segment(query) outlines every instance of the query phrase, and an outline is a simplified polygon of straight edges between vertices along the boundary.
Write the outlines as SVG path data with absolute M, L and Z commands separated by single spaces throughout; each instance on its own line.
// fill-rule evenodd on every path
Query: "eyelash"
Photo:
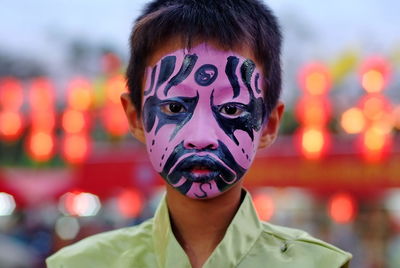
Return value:
M 161 106 L 161 111 L 166 114 L 171 115 L 173 115 L 183 113 L 187 111 L 185 107 L 185 106 L 178 102 L 168 102 L 170 103 L 166 103 Z M 179 109 L 177 111 L 173 111 L 177 108 Z
M 221 105 L 219 109 L 219 112 L 224 115 L 222 116 L 231 117 L 237 117 L 241 115 L 246 110 L 244 106 L 242 104 L 234 103 L 226 103 L 228 104 Z M 234 108 L 234 110 L 229 111 L 226 109 L 232 109 L 230 108 Z M 231 113 L 232 112 L 234 113 Z

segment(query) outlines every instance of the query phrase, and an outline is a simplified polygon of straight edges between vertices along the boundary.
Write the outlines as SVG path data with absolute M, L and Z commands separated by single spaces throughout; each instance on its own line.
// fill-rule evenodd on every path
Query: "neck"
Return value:
M 188 256 L 193 268 L 202 266 L 222 239 L 241 202 L 241 184 L 239 183 L 226 192 L 215 198 L 202 200 L 192 199 L 180 193 L 167 184 L 167 194 L 166 198 L 169 210 L 173 232 L 178 241 Z

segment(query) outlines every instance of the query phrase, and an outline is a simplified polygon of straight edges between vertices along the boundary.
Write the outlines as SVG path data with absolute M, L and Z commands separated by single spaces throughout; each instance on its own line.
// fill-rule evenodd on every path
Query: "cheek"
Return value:
M 177 144 L 172 144 L 169 139 L 175 128 L 175 125 L 170 124 L 164 126 L 160 128 L 156 135 L 154 128 L 151 132 L 145 133 L 146 141 L 146 145 L 147 151 L 149 155 L 150 160 L 154 168 L 157 172 L 161 172 L 164 166 L 166 161 L 173 150 Z
M 229 148 L 237 163 L 244 168 L 247 169 L 250 167 L 253 160 L 255 156 L 259 141 L 260 132 L 254 132 L 254 140 L 252 140 L 248 134 L 244 131 L 240 130 L 237 130 L 233 133 L 239 142 L 239 146 L 231 142 Z

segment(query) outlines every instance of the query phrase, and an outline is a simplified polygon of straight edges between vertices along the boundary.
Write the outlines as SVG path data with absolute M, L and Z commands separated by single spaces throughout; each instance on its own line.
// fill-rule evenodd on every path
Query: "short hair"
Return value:
M 152 54 L 170 39 L 176 37 L 181 38 L 183 47 L 189 49 L 196 40 L 212 41 L 216 42 L 225 49 L 233 49 L 244 45 L 250 48 L 257 62 L 262 64 L 264 83 L 264 96 L 267 114 L 275 107 L 279 99 L 281 91 L 281 64 L 280 60 L 282 37 L 277 19 L 269 8 L 259 0 L 152 0 L 146 7 L 134 24 L 130 39 L 130 57 L 126 74 L 130 97 L 140 116 L 143 92 L 142 86 L 145 73 L 145 69 Z

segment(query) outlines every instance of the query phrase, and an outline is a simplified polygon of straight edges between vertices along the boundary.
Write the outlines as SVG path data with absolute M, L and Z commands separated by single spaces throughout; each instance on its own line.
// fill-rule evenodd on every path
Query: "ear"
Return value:
M 130 127 L 130 131 L 134 137 L 138 140 L 143 143 L 145 143 L 145 139 L 143 126 L 142 122 L 138 116 L 138 112 L 136 108 L 133 104 L 129 95 L 129 93 L 123 93 L 120 98 L 123 107 L 128 120 L 129 125 Z
M 265 148 L 271 145 L 275 140 L 277 136 L 279 129 L 280 124 L 284 109 L 284 105 L 280 100 L 277 105 L 275 107 L 271 112 L 268 119 L 266 124 L 263 129 L 258 148 L 260 149 Z

